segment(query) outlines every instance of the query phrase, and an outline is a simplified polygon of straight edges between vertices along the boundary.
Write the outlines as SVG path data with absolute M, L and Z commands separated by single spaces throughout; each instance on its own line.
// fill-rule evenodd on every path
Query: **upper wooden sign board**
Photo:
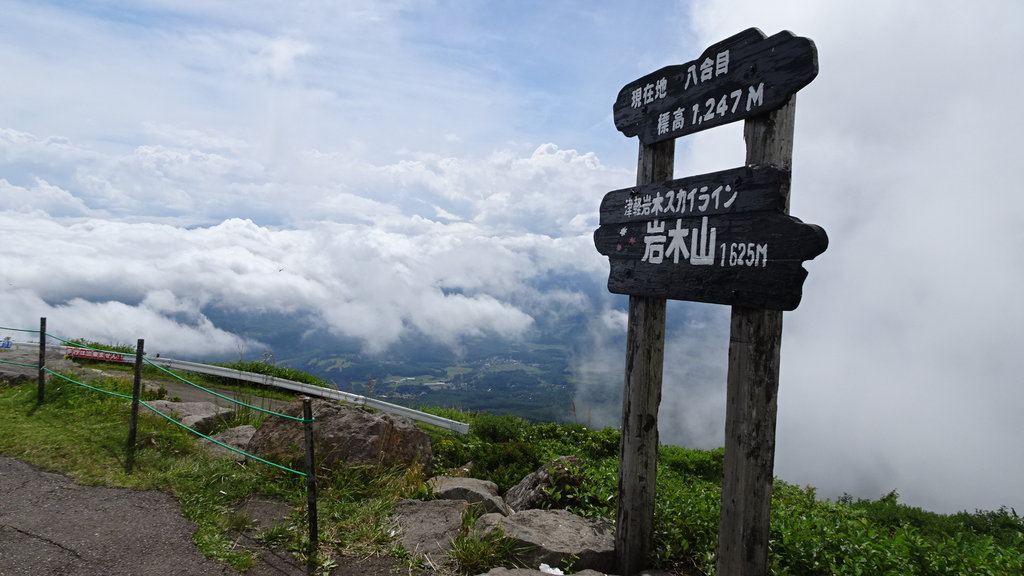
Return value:
M 767 38 L 759 29 L 751 28 L 709 47 L 698 59 L 681 65 L 668 66 L 628 84 L 620 91 L 613 107 L 615 126 L 628 137 L 638 136 L 641 142 L 649 145 L 762 114 L 785 105 L 790 96 L 811 82 L 819 72 L 815 44 L 809 38 L 797 37 L 786 30 Z

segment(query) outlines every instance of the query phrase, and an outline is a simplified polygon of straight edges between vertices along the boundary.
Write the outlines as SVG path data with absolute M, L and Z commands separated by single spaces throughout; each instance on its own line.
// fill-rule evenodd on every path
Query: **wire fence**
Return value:
M 39 361 L 35 364 L 5 360 L 0 355 L 0 364 L 5 364 L 38 369 L 37 403 L 42 404 L 45 400 L 46 374 L 86 389 L 132 401 L 132 408 L 127 446 L 126 471 L 131 474 L 134 460 L 138 408 L 139 404 L 157 415 L 194 435 L 248 458 L 306 479 L 309 526 L 309 550 L 308 561 L 310 566 L 314 565 L 318 546 L 318 536 L 315 476 L 313 446 L 313 419 L 310 398 L 303 398 L 303 417 L 298 417 L 270 410 L 231 398 L 202 386 L 147 359 L 144 355 L 144 340 L 140 339 L 136 349 L 135 375 L 132 396 L 85 383 L 46 367 L 46 346 L 48 337 L 60 342 L 69 349 L 85 350 L 101 354 L 110 354 L 110 350 L 99 349 L 58 337 L 47 332 L 45 318 L 41 318 L 39 330 L 15 328 L 0 326 L 0 332 L 13 332 L 39 335 Z M 234 404 L 269 415 L 276 416 L 302 424 L 304 428 L 306 471 L 301 471 L 264 459 L 202 433 L 141 400 L 141 367 L 145 363 L 175 379 L 196 389 Z M 0 349 L 10 349 L 15 346 L 11 337 L 0 340 Z

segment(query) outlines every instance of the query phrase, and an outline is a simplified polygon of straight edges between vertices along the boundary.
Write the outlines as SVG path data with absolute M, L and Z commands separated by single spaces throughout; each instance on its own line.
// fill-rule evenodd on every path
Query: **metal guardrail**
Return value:
M 359 406 L 365 406 L 385 412 L 404 416 L 408 418 L 464 434 L 469 432 L 469 424 L 422 412 L 402 406 L 330 388 L 319 387 L 272 376 L 212 365 L 160 357 L 146 357 L 150 362 L 169 370 L 182 370 L 245 381 L 288 390 L 311 396 L 331 399 Z M 134 362 L 135 355 L 114 353 L 100 359 L 123 362 Z M 60 346 L 66 352 L 74 347 Z
M 242 371 L 235 369 L 167 358 L 147 358 L 152 363 L 168 369 L 183 370 L 245 381 L 289 390 L 312 396 L 332 399 L 360 406 L 365 406 L 393 414 L 397 414 L 419 421 L 465 434 L 470 430 L 468 424 L 415 410 L 402 406 L 334 389 L 310 385 L 266 375 Z

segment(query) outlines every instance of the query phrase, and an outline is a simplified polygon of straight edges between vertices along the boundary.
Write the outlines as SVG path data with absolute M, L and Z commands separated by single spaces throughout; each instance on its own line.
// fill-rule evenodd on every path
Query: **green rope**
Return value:
M 230 450 L 268 465 L 305 477 L 307 473 L 295 470 L 263 459 L 230 446 L 211 437 L 203 434 L 177 421 L 149 405 L 145 402 L 141 401 L 139 403 L 160 416 L 194 434 Z
M 8 364 L 25 367 L 34 368 L 40 367 L 36 364 L 28 364 L 9 361 L 0 360 L 0 363 L 4 364 Z
M 233 447 L 195 430 L 177 421 L 149 405 L 143 401 L 138 402 L 154 413 L 194 434 L 212 442 L 222 447 L 275 468 L 304 477 L 308 474 L 261 458 Z M 265 413 L 304 423 L 316 421 L 314 419 L 308 420 L 279 413 L 247 404 L 225 396 L 191 382 L 158 365 L 146 359 L 145 360 L 150 364 L 179 380 L 192 386 L 228 401 Z M 59 378 L 88 389 L 132 401 L 134 397 L 106 390 L 88 385 L 44 367 L 43 370 Z M 46 336 L 51 337 L 63 343 L 77 347 L 102 352 L 112 352 L 108 350 L 99 349 L 75 343 L 47 333 Z M 10 364 L 27 367 L 38 368 L 38 365 L 25 364 L 0 360 L 0 363 Z M 38 330 L 29 330 L 1 327 L 0 330 L 9 330 L 23 332 L 38 332 Z
M 197 435 L 223 447 L 268 465 L 306 477 L 307 474 L 266 460 L 237 449 L 201 433 L 177 421 L 156 409 L 150 406 L 144 401 L 138 402 L 151 411 L 157 414 L 171 422 Z M 43 368 L 46 372 L 72 383 L 88 389 L 117 397 L 127 399 L 132 401 L 134 397 L 106 390 L 88 385 L 48 369 Z
M 40 331 L 37 329 L 34 330 L 30 329 L 24 329 L 5 327 L 0 326 L 0 330 L 4 330 L 22 332 L 33 333 L 37 333 Z
M 279 416 L 287 419 L 305 423 L 305 419 L 300 417 L 296 417 L 276 412 L 248 404 L 226 396 L 194 383 L 182 377 L 151 361 L 144 357 L 144 361 L 171 376 L 198 389 L 228 401 L 266 414 Z
M 123 394 L 94 387 L 75 380 L 69 377 L 65 376 L 47 368 L 44 368 L 45 371 L 57 377 L 77 385 L 99 392 L 121 398 L 132 400 L 132 396 Z

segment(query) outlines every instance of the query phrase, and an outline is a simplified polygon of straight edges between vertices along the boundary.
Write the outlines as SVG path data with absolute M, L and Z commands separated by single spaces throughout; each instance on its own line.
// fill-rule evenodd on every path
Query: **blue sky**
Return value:
M 539 318 L 568 313 L 589 315 L 592 352 L 575 369 L 617 387 L 624 352 L 610 343 L 624 331 L 623 297 L 596 297 L 609 269 L 591 241 L 602 195 L 634 183 L 637 143 L 615 131 L 610 108 L 621 86 L 658 68 L 695 59 L 706 46 L 754 25 L 769 35 L 787 29 L 816 41 L 821 73 L 798 97 L 791 213 L 829 231 L 830 249 L 811 263 L 801 306 L 785 317 L 776 473 L 787 481 L 818 486 L 821 494 L 875 497 L 897 488 L 909 503 L 944 510 L 1024 506 L 1020 498 L 1024 358 L 1018 350 L 1024 307 L 1017 305 L 1024 272 L 1024 207 L 1015 173 L 1024 118 L 1015 100 L 1024 87 L 1016 57 L 1024 52 L 1024 7 L 1017 2 L 703 0 L 692 2 L 296 2 L 123 1 L 50 3 L 0 0 L 0 231 L 3 235 L 0 325 L 33 327 L 43 315 L 63 334 L 124 342 L 142 337 L 169 356 L 262 346 L 224 331 L 202 314 L 209 305 L 290 313 L 383 352 L 405 334 L 419 333 L 457 348 L 466 337 L 528 338 Z M 728 309 L 673 303 L 690 307 L 687 326 L 670 326 L 662 418 L 663 438 L 706 448 L 721 444 Z M 732 124 L 678 141 L 677 177 L 739 166 L 744 152 L 740 127 Z M 579 285 L 544 282 L 569 277 Z

